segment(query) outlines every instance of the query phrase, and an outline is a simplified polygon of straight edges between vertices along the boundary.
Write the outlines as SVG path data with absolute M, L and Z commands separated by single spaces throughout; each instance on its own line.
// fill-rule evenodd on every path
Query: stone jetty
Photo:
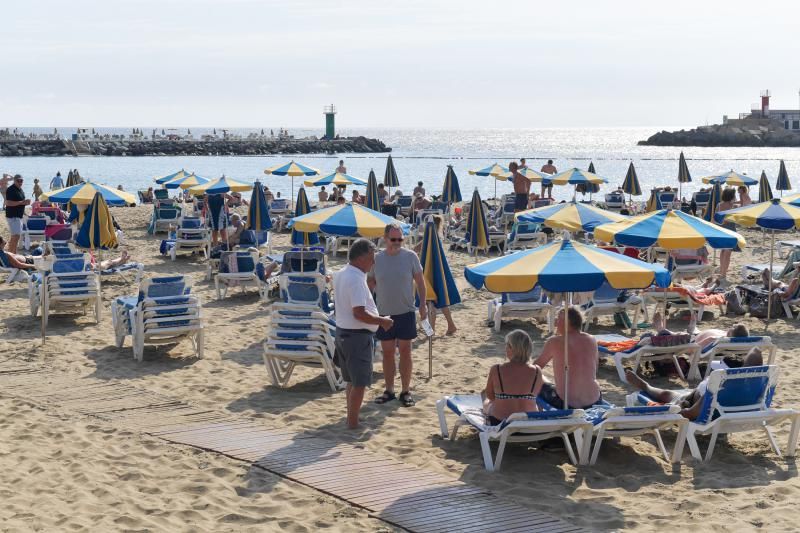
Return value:
M 76 140 L 60 139 L 6 137 L 0 136 L 0 157 L 21 156 L 203 156 L 233 155 L 242 156 L 253 155 L 292 154 L 376 153 L 382 153 L 392 151 L 381 140 L 362 137 L 339 137 L 335 139 L 321 139 L 309 138 L 305 139 L 264 137 L 233 139 L 216 138 L 196 140 L 188 139 L 110 138 L 102 137 Z
M 761 118 L 745 118 L 743 119 L 731 119 L 722 124 L 702 126 L 689 130 L 683 130 L 671 132 L 662 131 L 653 135 L 647 139 L 638 142 L 639 145 L 662 146 L 740 147 L 795 147 L 800 146 L 800 134 L 786 129 L 781 121 Z

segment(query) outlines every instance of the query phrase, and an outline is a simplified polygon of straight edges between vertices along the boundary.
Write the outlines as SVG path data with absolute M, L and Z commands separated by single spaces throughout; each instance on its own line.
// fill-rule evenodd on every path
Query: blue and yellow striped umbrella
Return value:
M 272 228 L 272 222 L 270 217 L 269 208 L 262 184 L 257 180 L 253 186 L 253 190 L 248 208 L 247 229 L 259 232 L 267 231 Z
M 128 192 L 122 191 L 100 184 L 88 181 L 70 187 L 46 192 L 40 195 L 40 200 L 46 200 L 54 203 L 65 204 L 69 202 L 76 204 L 87 205 L 92 203 L 97 193 L 101 194 L 107 205 L 123 206 L 136 204 L 136 197 Z
M 160 177 L 154 178 L 155 183 L 159 184 L 163 184 L 173 180 L 179 178 L 189 175 L 190 173 L 185 171 L 184 169 L 179 170 L 179 171 L 166 175 Z
M 294 229 L 304 232 L 316 232 L 320 231 L 331 235 L 342 236 L 361 236 L 367 238 L 374 238 L 383 237 L 386 225 L 397 222 L 397 220 L 381 213 L 367 208 L 359 204 L 343 204 L 314 211 L 302 216 L 293 218 L 289 225 Z M 408 225 L 401 224 L 404 233 L 408 233 Z
M 722 192 L 722 188 L 719 183 L 715 183 L 711 191 L 708 202 L 703 214 L 702 219 L 708 222 L 713 222 L 715 213 L 717 212 L 717 208 L 721 200 Z
M 759 191 L 758 202 L 767 202 L 773 199 L 773 195 L 771 187 L 767 175 L 763 170 L 759 182 Z
M 385 173 L 383 182 L 385 187 L 399 187 L 399 180 L 391 155 L 388 155 Z
M 634 195 L 639 196 L 643 194 L 633 162 L 631 160 L 622 187 L 623 192 L 629 194 L 630 198 Z
M 316 231 L 310 232 L 302 232 L 292 227 L 291 238 L 291 244 L 295 246 L 301 246 L 305 247 L 316 246 L 320 244 L 318 233 Z M 306 194 L 305 189 L 301 187 L 298 192 L 297 200 L 295 204 L 294 218 L 300 217 L 311 212 L 310 204 Z
M 737 173 L 732 170 L 730 172 L 720 175 L 703 177 L 702 179 L 703 183 L 710 184 L 724 184 L 736 187 L 741 185 L 748 186 L 756 185 L 758 181 L 746 175 Z
M 622 289 L 647 288 L 654 283 L 661 288 L 670 285 L 670 273 L 661 265 L 648 263 L 619 254 L 569 240 L 553 242 L 540 247 L 503 256 L 479 264 L 467 266 L 464 271 L 466 280 L 477 289 L 485 286 L 487 290 L 497 293 L 510 292 L 528 292 L 538 285 L 551 292 L 587 292 L 597 290 L 606 280 L 613 288 Z
M 207 183 L 211 180 L 198 176 L 193 173 L 191 174 L 185 175 L 163 183 L 163 187 L 167 189 L 178 189 L 176 188 L 186 189 Z
M 743 249 L 746 244 L 745 239 L 739 234 L 712 223 L 677 210 L 666 209 L 633 217 L 621 222 L 597 226 L 594 230 L 595 240 L 639 248 L 646 248 L 657 246 L 668 250 L 685 248 L 696 249 L 708 245 L 716 249 Z
M 781 191 L 781 197 L 783 191 L 792 189 L 787 170 L 785 164 L 781 159 L 780 164 L 779 172 L 776 184 L 776 190 Z
M 367 185 L 366 182 L 358 178 L 342 173 L 335 172 L 326 176 L 304 181 L 305 185 L 310 187 L 331 185 L 340 186 L 354 185 L 361 186 Z
M 318 170 L 293 161 L 289 161 L 291 162 L 280 165 L 274 166 L 264 170 L 264 174 L 269 174 L 281 176 L 288 176 L 292 177 L 301 176 L 315 176 L 321 174 Z
M 367 182 L 364 205 L 368 208 L 377 211 L 381 211 L 381 202 L 378 193 L 377 181 L 376 176 L 373 170 L 370 170 Z
M 783 231 L 794 228 L 800 230 L 800 207 L 777 199 L 773 199 L 769 201 L 757 203 L 716 213 L 715 220 L 720 223 L 734 223 L 741 226 L 750 227 L 756 226 L 760 228 Z
M 421 251 L 420 259 L 423 269 L 423 275 L 426 281 L 426 300 L 434 303 L 435 308 L 442 308 L 461 303 L 460 295 L 448 264 L 447 258 L 434 222 L 430 219 L 426 224 Z
M 485 213 L 480 196 L 476 187 L 471 202 L 466 227 L 467 239 L 472 247 L 476 249 L 483 249 L 488 250 L 489 246 L 489 231 Z
M 448 165 L 447 171 L 443 187 L 441 201 L 449 205 L 455 203 L 462 201 L 462 197 L 458 179 L 455 173 L 452 165 Z
M 78 233 L 75 238 L 76 245 L 82 248 L 93 250 L 110 249 L 117 248 L 118 242 L 109 209 L 101 193 L 97 193 L 89 206 L 88 206 Z
M 608 180 L 593 173 L 576 168 L 572 168 L 559 173 L 547 178 L 553 185 L 573 185 L 577 186 L 579 184 L 600 184 L 607 183 Z
M 197 196 L 201 196 L 204 194 L 212 195 L 217 194 L 224 194 L 232 192 L 241 192 L 253 189 L 253 184 L 241 182 L 224 176 L 204 184 L 192 187 L 188 189 L 190 193 Z
M 517 213 L 515 217 L 518 222 L 541 224 L 554 229 L 562 229 L 572 232 L 582 231 L 592 232 L 597 225 L 627 220 L 628 217 L 587 204 L 580 203 L 574 202 L 562 203 L 528 210 Z
M 495 178 L 494 193 L 495 199 L 497 196 L 497 186 L 496 181 L 507 181 L 511 175 L 508 168 L 496 163 L 485 168 L 474 170 L 469 170 L 469 175 L 487 176 L 491 176 Z

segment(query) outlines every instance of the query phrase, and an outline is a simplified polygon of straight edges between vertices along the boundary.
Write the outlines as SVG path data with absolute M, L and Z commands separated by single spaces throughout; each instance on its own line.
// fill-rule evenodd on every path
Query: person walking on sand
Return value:
M 517 163 L 512 161 L 509 165 L 509 169 L 512 174 L 512 178 L 515 196 L 515 212 L 518 212 L 526 210 L 528 206 L 529 196 L 531 181 L 526 178 L 518 171 L 519 167 Z
M 367 239 L 358 239 L 348 250 L 348 264 L 334 275 L 334 303 L 336 327 L 336 355 L 346 387 L 347 425 L 348 429 L 356 429 L 359 425 L 359 416 L 366 388 L 372 384 L 372 371 L 374 351 L 374 333 L 379 327 L 386 331 L 392 328 L 393 322 L 390 317 L 380 316 L 367 283 L 367 274 L 375 263 L 375 245 Z
M 345 174 L 347 173 L 347 169 L 345 165 L 343 160 L 340 160 L 338 166 L 335 171 L 336 173 Z
M 545 182 L 543 179 L 541 187 L 541 198 L 552 198 L 552 189 L 553 187 L 552 182 Z M 547 164 L 543 165 L 540 171 L 547 174 L 553 175 L 557 173 L 557 168 L 553 164 L 553 160 L 548 160 Z
M 420 320 L 427 319 L 426 295 L 426 285 L 420 260 L 416 253 L 402 247 L 404 236 L 398 223 L 391 223 L 385 227 L 384 238 L 387 247 L 375 256 L 375 264 L 368 281 L 371 288 L 375 288 L 378 309 L 381 315 L 389 315 L 393 321 L 393 326 L 387 330 L 379 330 L 376 336 L 380 340 L 383 353 L 383 367 L 385 382 L 385 389 L 382 395 L 375 399 L 375 403 L 382 404 L 397 398 L 403 406 L 410 407 L 415 403 L 410 391 L 413 366 L 412 359 L 412 340 L 417 336 L 414 287 L 415 283 L 419 301 L 423 303 L 419 308 Z M 397 397 L 394 392 L 395 376 L 395 353 L 397 349 L 400 354 L 400 362 L 401 394 Z
M 39 180 L 38 178 L 34 178 L 34 184 L 32 194 L 34 198 L 34 201 L 38 202 L 39 200 L 39 196 L 43 194 L 43 190 L 39 184 Z
M 720 251 L 720 258 L 719 275 L 724 286 L 728 286 L 727 273 L 730 265 L 732 249 L 724 249 Z M 717 206 L 717 212 L 726 211 L 735 207 L 735 190 L 732 188 L 727 188 L 722 191 L 721 197 L 721 201 Z M 719 225 L 731 231 L 735 231 L 736 225 L 730 222 L 726 222 Z

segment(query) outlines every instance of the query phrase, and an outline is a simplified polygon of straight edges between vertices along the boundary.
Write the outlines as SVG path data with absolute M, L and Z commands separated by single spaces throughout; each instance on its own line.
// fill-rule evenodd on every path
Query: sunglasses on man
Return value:
M 404 238 L 390 238 L 389 241 L 392 242 L 403 242 L 404 240 Z

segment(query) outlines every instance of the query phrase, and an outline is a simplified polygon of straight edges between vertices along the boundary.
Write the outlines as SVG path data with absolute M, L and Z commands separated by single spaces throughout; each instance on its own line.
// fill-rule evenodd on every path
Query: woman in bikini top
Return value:
M 513 413 L 539 411 L 535 400 L 543 381 L 540 367 L 530 364 L 532 349 L 532 342 L 527 334 L 521 330 L 514 330 L 506 338 L 506 354 L 508 362 L 496 365 L 490 370 L 485 391 L 484 412 L 487 416 L 487 422 L 492 425 L 496 425 Z M 504 384 L 503 374 L 506 378 Z

